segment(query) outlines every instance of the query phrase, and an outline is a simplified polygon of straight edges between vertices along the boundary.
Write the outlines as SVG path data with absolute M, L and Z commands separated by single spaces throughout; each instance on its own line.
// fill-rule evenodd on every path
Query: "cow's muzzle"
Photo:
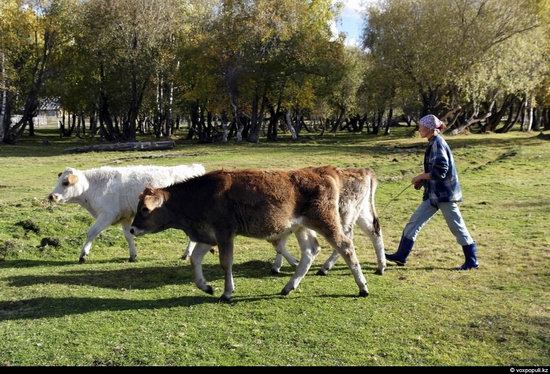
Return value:
M 130 229 L 130 233 L 135 236 L 139 236 L 143 234 L 144 234 L 144 230 L 142 230 L 134 226 L 133 225 Z

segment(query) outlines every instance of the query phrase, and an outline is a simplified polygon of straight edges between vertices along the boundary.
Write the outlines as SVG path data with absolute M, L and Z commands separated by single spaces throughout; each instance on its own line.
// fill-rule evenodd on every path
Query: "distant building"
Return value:
M 57 126 L 58 119 L 61 115 L 61 107 L 59 98 L 51 97 L 41 98 L 39 102 L 38 112 L 37 116 L 34 121 L 36 127 L 42 127 L 48 125 L 48 124 Z
M 44 98 L 40 100 L 39 105 L 38 112 L 38 116 L 51 117 L 59 117 L 61 109 L 59 98 Z

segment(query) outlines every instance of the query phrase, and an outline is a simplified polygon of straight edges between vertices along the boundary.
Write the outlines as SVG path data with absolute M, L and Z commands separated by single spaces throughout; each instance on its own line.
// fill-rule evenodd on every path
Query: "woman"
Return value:
M 429 143 L 425 153 L 424 162 L 424 173 L 417 175 L 411 180 L 416 190 L 424 187 L 423 200 L 411 217 L 404 229 L 398 249 L 394 254 L 386 254 L 386 259 L 394 262 L 398 265 L 404 266 L 419 233 L 422 228 L 438 210 L 441 210 L 449 228 L 463 249 L 465 261 L 457 270 L 469 270 L 479 267 L 476 255 L 477 248 L 467 229 L 456 202 L 462 201 L 462 194 L 451 150 L 446 142 L 439 133 L 445 129 L 445 125 L 434 115 L 428 115 L 421 118 L 419 122 L 419 131 L 422 138 L 427 138 Z

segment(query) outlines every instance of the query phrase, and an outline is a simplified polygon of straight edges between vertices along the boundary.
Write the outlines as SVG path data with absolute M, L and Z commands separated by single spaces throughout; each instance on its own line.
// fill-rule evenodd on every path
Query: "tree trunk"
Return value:
M 512 101 L 513 95 L 507 95 L 503 101 L 501 108 L 498 110 L 489 110 L 495 113 L 487 119 L 487 122 L 484 128 L 484 132 L 494 132 L 497 127 L 502 119 L 506 110 L 512 105 Z
M 225 109 L 222 113 L 221 117 L 222 133 L 222 142 L 227 144 L 229 132 L 229 120 L 226 112 Z
M 251 124 L 250 131 L 248 137 L 248 141 L 256 143 L 259 142 L 259 135 L 263 121 L 263 113 L 265 110 L 265 90 L 261 99 L 261 103 L 259 106 L 259 97 L 257 93 L 254 96 L 252 104 L 252 109 Z
M 110 112 L 110 107 L 108 95 L 104 85 L 106 77 L 105 74 L 105 70 L 103 65 L 101 62 L 100 67 L 100 83 L 99 102 L 99 106 L 98 115 L 100 127 L 100 134 L 108 141 L 112 141 L 120 139 L 120 134 L 115 130 L 113 117 Z
M 550 113 L 547 107 L 544 107 L 540 118 L 540 126 L 545 130 L 547 130 L 549 128 L 550 124 L 549 118 L 548 118 Z
M 342 122 L 343 117 L 345 113 L 345 108 L 342 108 L 341 106 L 340 111 L 336 120 L 333 124 L 331 129 L 330 132 L 335 133 L 338 129 Z
M 6 69 L 5 67 L 6 61 L 4 52 L 0 51 L 0 60 L 1 68 L 0 72 L 2 79 L 0 83 L 2 89 L 1 94 L 2 98 L 0 104 L 0 141 L 2 141 L 4 137 L 4 126 L 5 122 L 4 119 L 6 114 L 7 104 L 7 86 Z
M 174 84 L 172 80 L 168 84 L 168 98 L 167 107 L 165 110 L 166 121 L 165 135 L 168 137 L 172 136 L 173 131 L 174 127 L 173 113 L 174 91 Z
M 451 130 L 451 135 L 455 135 L 463 133 L 464 131 L 474 124 L 479 123 L 484 121 L 491 116 L 491 112 L 487 113 L 486 113 L 482 116 L 477 118 L 473 115 L 464 123 L 455 129 Z
M 287 129 L 291 134 L 293 140 L 296 140 L 297 138 L 297 134 L 295 129 L 293 125 L 292 126 L 292 121 L 290 111 L 287 110 L 285 114 L 285 124 Z
M 541 113 L 540 106 L 537 106 L 533 111 L 533 120 L 532 129 L 535 131 L 539 131 L 541 126 L 540 125 L 540 115 Z
M 0 124 L 2 136 L 0 139 L 0 142 L 9 143 L 9 130 L 11 123 L 11 112 L 12 102 L 11 95 L 6 91 L 4 92 L 6 100 L 5 106 L 3 110 L 3 120 Z
M 44 39 L 41 58 L 37 62 L 33 70 L 33 76 L 32 83 L 26 98 L 22 118 L 10 130 L 10 141 L 15 142 L 23 133 L 28 124 L 30 127 L 31 135 L 34 135 L 34 126 L 32 119 L 36 114 L 38 107 L 38 97 L 43 85 L 44 75 L 49 56 L 53 47 L 53 35 L 48 29 L 44 33 Z M 35 33 L 35 39 L 37 39 L 37 35 Z
M 422 87 L 420 90 L 420 94 L 422 102 L 422 107 L 420 115 L 422 117 L 429 114 L 439 115 L 438 111 L 440 106 L 439 99 L 438 88 L 433 88 L 429 87 L 426 91 Z
M 393 106 L 390 106 L 387 119 L 386 122 L 385 133 L 383 134 L 388 135 L 390 134 L 390 128 L 391 120 L 393 116 Z
M 384 108 L 378 110 L 376 115 L 373 119 L 373 134 L 378 135 L 379 131 L 383 121 L 383 117 L 385 110 Z
M 90 113 L 89 120 L 89 125 L 90 123 L 89 130 L 89 135 L 90 137 L 94 137 L 97 131 L 97 119 L 95 111 L 93 111 Z
M 528 114 L 528 98 L 525 96 L 523 101 L 522 108 L 520 123 L 520 128 L 522 132 L 526 131 L 527 118 Z
M 526 109 L 527 113 L 527 118 L 526 131 L 528 132 L 532 131 L 533 121 L 533 111 L 534 109 L 532 103 L 533 102 L 532 97 L 529 97 L 528 104 Z
M 267 138 L 269 141 L 273 141 L 277 140 L 278 132 L 278 123 L 280 114 L 279 112 L 279 108 L 275 109 L 272 105 L 269 105 L 270 118 L 269 118 L 267 134 Z
M 496 130 L 497 133 L 505 133 L 509 131 L 514 126 L 518 119 L 522 111 L 522 109 L 525 103 L 523 100 L 521 103 L 520 101 L 514 117 L 513 112 L 514 107 L 513 102 L 512 102 L 506 124 L 501 128 Z

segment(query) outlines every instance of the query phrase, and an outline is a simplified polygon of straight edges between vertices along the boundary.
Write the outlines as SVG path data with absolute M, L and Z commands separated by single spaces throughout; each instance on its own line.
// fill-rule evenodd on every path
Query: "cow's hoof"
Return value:
M 214 290 L 212 286 L 208 285 L 207 285 L 206 289 L 203 291 L 211 295 L 215 294 L 214 293 Z
M 187 256 L 185 255 L 181 257 L 181 260 L 185 261 L 189 260 L 190 256 Z
M 271 268 L 271 274 L 275 275 L 279 275 L 281 274 L 280 270 L 273 268 Z
M 299 265 L 299 261 L 295 259 L 295 260 L 289 262 L 290 265 L 294 267 L 297 267 Z
M 79 260 L 79 264 L 82 264 L 86 262 L 86 258 L 84 257 L 80 257 Z
M 322 269 L 321 269 L 317 271 L 316 275 L 321 276 L 327 276 L 328 274 L 326 270 Z
M 137 261 L 136 257 L 129 257 L 129 262 L 136 262 Z
M 367 290 L 360 290 L 359 295 L 359 297 L 367 297 L 369 294 Z
M 222 295 L 218 300 L 218 302 L 223 303 L 225 303 L 230 304 L 232 301 L 231 297 L 228 297 L 224 295 Z
M 290 289 L 286 287 L 285 287 L 281 290 L 280 295 L 284 296 L 288 296 L 293 289 L 291 287 Z
M 377 269 L 375 272 L 376 275 L 383 275 L 384 273 L 384 269 Z

